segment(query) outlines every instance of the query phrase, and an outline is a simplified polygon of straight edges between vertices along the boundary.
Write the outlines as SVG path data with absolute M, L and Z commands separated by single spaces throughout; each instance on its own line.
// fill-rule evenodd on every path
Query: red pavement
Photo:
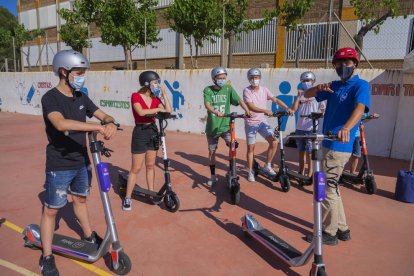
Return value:
M 209 170 L 206 157 L 207 153 L 205 136 L 195 134 L 167 132 L 168 151 L 172 168 L 171 176 L 174 188 L 181 201 L 181 209 L 176 213 L 170 213 L 161 206 L 150 205 L 142 201 L 133 201 L 132 212 L 121 211 L 121 200 L 116 191 L 111 189 L 110 197 L 121 243 L 131 259 L 133 267 L 130 275 L 308 275 L 311 263 L 303 267 L 289 268 L 254 240 L 246 239 L 241 230 L 240 218 L 246 213 L 252 213 L 263 225 L 303 251 L 308 245 L 301 237 L 312 231 L 312 199 L 311 188 L 300 189 L 295 184 L 287 194 L 282 192 L 279 184 L 260 179 L 254 183 L 247 182 L 244 169 L 245 143 L 241 141 L 238 154 L 238 165 L 241 178 L 241 198 L 239 206 L 230 205 L 228 192 L 224 186 L 224 177 L 220 177 L 220 183 L 211 189 L 205 186 Z M 371 157 L 371 161 L 379 188 L 376 195 L 367 195 L 362 187 L 341 187 L 348 221 L 352 232 L 352 240 L 333 247 L 324 246 L 324 257 L 328 275 L 414 275 L 413 255 L 414 251 L 414 205 L 393 200 L 397 171 L 408 168 L 408 161 Z M 23 228 L 27 224 L 40 222 L 41 206 L 40 198 L 43 191 L 46 137 L 42 117 L 0 112 L 0 216 Z M 40 251 L 24 248 L 21 235 L 3 225 L 0 229 L 0 260 L 7 261 L 36 273 L 40 273 L 37 265 Z M 106 146 L 114 150 L 111 158 L 103 158 L 110 166 L 111 177 L 116 188 L 117 169 L 128 170 L 130 165 L 130 140 L 132 128 L 127 127 L 112 140 L 104 142 Z M 93 187 L 89 202 L 90 217 L 93 227 L 103 236 L 105 229 L 103 212 L 94 176 Z M 58 232 L 77 237 L 80 229 L 73 217 L 72 204 L 68 204 L 59 215 Z M 62 256 L 57 256 L 57 265 L 62 275 L 96 275 Z M 226 149 L 221 141 L 217 160 L 218 174 L 223 176 L 227 166 Z M 13 271 L 0 265 L 0 275 L 21 275 Z M 102 258 L 93 265 L 105 271 L 111 272 Z M 261 143 L 256 147 L 262 161 L 267 145 Z M 294 149 L 287 149 L 287 159 L 295 161 L 297 157 Z M 158 187 L 162 184 L 163 177 L 160 167 L 156 173 Z M 295 168 L 297 164 L 292 162 L 291 167 Z M 144 181 L 143 173 L 139 180 Z

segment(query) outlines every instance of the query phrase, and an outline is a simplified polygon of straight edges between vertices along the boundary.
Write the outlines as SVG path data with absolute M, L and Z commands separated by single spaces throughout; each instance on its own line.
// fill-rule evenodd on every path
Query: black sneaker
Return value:
M 39 266 L 43 276 L 59 276 L 59 271 L 58 271 L 55 263 L 55 259 L 53 255 L 49 255 L 45 257 L 44 258 L 41 254 L 39 261 Z
M 85 241 L 99 245 L 102 243 L 103 239 L 94 231 L 93 231 L 90 237 L 84 237 L 83 240 Z
M 328 245 L 337 245 L 338 241 L 338 240 L 337 236 L 332 236 L 329 234 L 323 231 L 322 234 L 322 236 L 323 244 Z M 311 243 L 313 239 L 313 234 L 310 234 L 306 236 L 305 239 L 307 242 Z
M 339 240 L 343 241 L 347 241 L 351 239 L 350 230 L 348 229 L 344 231 L 342 231 L 338 229 L 337 233 L 336 235 Z
M 129 198 L 124 198 L 122 201 L 122 209 L 125 211 L 130 211 L 131 209 L 131 199 Z

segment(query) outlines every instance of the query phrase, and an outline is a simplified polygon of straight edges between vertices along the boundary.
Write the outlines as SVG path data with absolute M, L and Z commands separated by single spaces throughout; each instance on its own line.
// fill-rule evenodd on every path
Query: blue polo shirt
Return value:
M 323 130 L 324 134 L 331 132 L 336 135 L 345 124 L 351 116 L 356 104 L 360 103 L 365 105 L 365 112 L 369 112 L 370 100 L 370 87 L 367 81 L 360 79 L 358 75 L 356 75 L 346 81 L 333 81 L 330 87 L 335 93 L 331 93 L 326 91 L 318 91 L 316 99 L 318 101 L 322 101 L 327 100 L 327 105 L 324 117 Z M 350 131 L 350 141 L 345 144 L 339 141 L 324 140 L 322 144 L 325 148 L 341 152 L 352 152 L 353 144 L 360 119 Z

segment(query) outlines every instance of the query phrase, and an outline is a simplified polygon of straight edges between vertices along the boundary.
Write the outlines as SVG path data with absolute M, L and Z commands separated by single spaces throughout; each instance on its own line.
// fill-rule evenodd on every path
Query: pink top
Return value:
M 253 103 L 254 106 L 261 109 L 267 109 L 267 101 L 272 99 L 271 98 L 275 96 L 272 94 L 268 88 L 261 86 L 259 86 L 259 90 L 255 91 L 252 86 L 247 86 L 243 91 L 243 98 L 244 102 L 249 103 Z M 252 111 L 251 110 L 252 116 L 253 114 L 252 118 L 246 118 L 245 121 L 247 124 L 252 125 L 258 124 L 262 122 L 266 121 L 266 115 L 263 113 L 256 113 Z
M 135 110 L 133 107 L 134 103 L 138 103 L 141 105 L 142 109 L 153 109 L 158 107 L 161 102 L 161 100 L 157 97 L 152 98 L 152 100 L 150 106 L 148 107 L 141 95 L 140 93 L 136 92 L 132 94 L 131 98 L 131 102 L 132 110 L 136 125 L 137 124 L 142 124 L 155 122 L 155 118 L 153 117 L 139 116 L 139 115 Z

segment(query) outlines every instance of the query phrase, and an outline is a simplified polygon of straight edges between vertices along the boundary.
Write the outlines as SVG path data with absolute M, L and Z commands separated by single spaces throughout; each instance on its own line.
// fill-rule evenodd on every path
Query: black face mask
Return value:
M 341 66 L 343 67 L 337 68 L 336 67 L 336 71 L 339 77 L 343 80 L 348 80 L 352 75 L 355 69 L 355 67 L 348 67 L 344 65 Z

